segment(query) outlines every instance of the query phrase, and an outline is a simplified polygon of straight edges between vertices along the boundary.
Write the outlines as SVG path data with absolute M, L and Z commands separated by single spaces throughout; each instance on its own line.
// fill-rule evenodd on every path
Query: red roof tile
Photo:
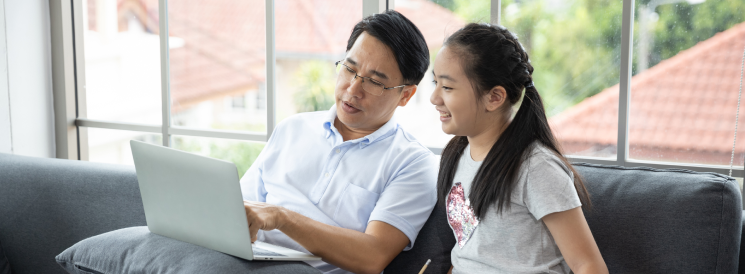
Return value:
M 629 129 L 631 151 L 650 148 L 701 153 L 716 153 L 729 156 L 732 148 L 742 55 L 745 47 L 745 23 L 741 23 L 670 58 L 647 70 L 632 77 Z M 618 86 L 617 84 L 551 118 L 550 123 L 553 130 L 565 147 L 573 144 L 606 145 L 615 145 L 617 136 Z M 737 144 L 745 145 L 745 102 L 742 102 Z M 745 146 L 738 146 L 738 152 L 743 153 Z
M 264 81 L 265 9 L 263 0 L 184 0 L 169 2 L 169 35 L 185 39 L 184 47 L 170 50 L 172 100 L 176 103 L 200 101 L 206 96 L 253 87 Z M 311 54 L 342 54 L 345 50 L 347 40 L 353 27 L 362 17 L 362 2 L 345 0 L 280 0 L 275 2 L 276 44 L 277 52 Z M 410 0 L 396 9 L 417 25 L 432 49 L 440 46 L 446 34 L 464 25 L 463 21 L 447 10 L 434 3 L 424 0 Z M 157 33 L 157 0 L 120 0 L 119 14 L 127 11 L 121 8 L 142 6 L 148 9 L 149 18 L 145 24 L 151 30 Z M 127 2 L 138 2 L 138 5 L 122 5 Z

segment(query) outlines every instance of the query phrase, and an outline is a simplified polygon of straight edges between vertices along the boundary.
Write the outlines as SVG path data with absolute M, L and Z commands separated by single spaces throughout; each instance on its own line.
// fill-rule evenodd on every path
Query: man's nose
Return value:
M 362 81 L 364 81 L 365 80 L 360 77 L 356 77 L 351 80 L 350 85 L 347 89 L 347 92 L 351 95 L 355 97 L 362 97 L 365 91 L 363 90 L 362 85 Z

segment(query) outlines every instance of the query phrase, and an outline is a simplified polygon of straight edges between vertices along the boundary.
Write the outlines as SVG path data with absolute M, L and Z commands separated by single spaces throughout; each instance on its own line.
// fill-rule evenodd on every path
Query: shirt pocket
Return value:
M 341 227 L 352 229 L 357 231 L 364 232 L 367 226 L 368 221 L 380 195 L 350 183 L 346 188 L 340 201 L 333 218 Z

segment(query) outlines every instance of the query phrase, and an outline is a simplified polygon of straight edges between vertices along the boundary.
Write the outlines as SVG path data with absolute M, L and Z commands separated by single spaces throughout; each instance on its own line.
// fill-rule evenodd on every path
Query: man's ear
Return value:
M 506 90 L 501 86 L 494 86 L 488 93 L 484 95 L 483 99 L 485 107 L 488 112 L 494 111 L 498 109 L 503 105 L 504 105 L 507 100 Z
M 402 92 L 402 96 L 399 102 L 398 106 L 405 106 L 412 97 L 413 97 L 417 90 L 417 86 L 415 85 L 408 85 L 403 88 Z

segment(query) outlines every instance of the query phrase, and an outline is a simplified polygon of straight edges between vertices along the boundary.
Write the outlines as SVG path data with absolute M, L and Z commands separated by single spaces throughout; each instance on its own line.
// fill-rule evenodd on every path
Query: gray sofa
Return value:
M 663 170 L 582 164 L 574 165 L 585 179 L 595 208 L 586 214 L 587 221 L 611 273 L 736 273 L 738 269 L 742 230 L 742 203 L 739 188 L 735 180 L 718 174 L 693 172 L 684 170 Z M 135 173 L 133 167 L 64 160 L 37 158 L 0 154 L 0 243 L 7 256 L 13 273 L 65 273 L 53 258 L 65 249 L 86 238 L 121 228 L 146 225 Z M 445 220 L 443 208 L 436 208 L 417 239 L 413 250 L 401 253 L 390 265 L 384 273 L 416 273 L 428 257 L 435 261 L 426 273 L 442 273 L 448 269 L 449 252 L 454 240 Z M 263 273 L 282 273 L 284 264 L 266 263 Z M 299 263 L 292 266 L 293 272 L 318 273 L 313 269 Z

